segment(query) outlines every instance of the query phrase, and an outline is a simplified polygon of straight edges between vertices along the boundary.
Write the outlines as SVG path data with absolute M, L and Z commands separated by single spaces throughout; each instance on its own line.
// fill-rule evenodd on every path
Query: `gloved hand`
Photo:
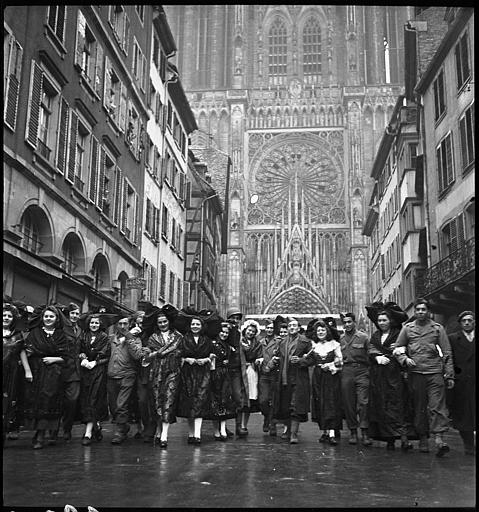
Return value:
M 89 363 L 88 359 L 85 358 L 84 360 L 83 358 L 80 364 L 80 366 L 85 367 L 83 368 L 88 368 Z
M 387 357 L 382 355 L 378 355 L 377 357 L 376 355 L 376 360 L 379 365 L 386 365 L 390 363 L 390 359 Z

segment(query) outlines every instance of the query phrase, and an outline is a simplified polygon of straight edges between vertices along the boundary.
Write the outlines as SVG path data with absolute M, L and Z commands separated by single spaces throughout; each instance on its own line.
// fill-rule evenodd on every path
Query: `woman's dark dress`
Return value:
M 58 363 L 46 364 L 41 359 L 45 357 L 61 357 L 65 361 L 72 357 L 67 339 L 63 331 L 57 328 L 51 336 L 47 335 L 41 327 L 36 327 L 26 336 L 25 347 L 34 381 L 25 383 L 25 425 L 28 430 L 58 429 L 62 411 L 62 370 L 63 362 Z
M 107 333 L 101 331 L 97 333 L 92 344 L 92 335 L 88 330 L 81 334 L 80 343 L 80 352 L 85 354 L 89 362 L 96 361 L 96 366 L 90 370 L 80 366 L 80 377 L 81 381 L 80 396 L 81 419 L 83 423 L 102 421 L 108 420 L 109 415 L 108 411 L 107 390 L 107 368 L 111 353 L 111 347 Z
M 231 349 L 229 345 L 221 340 L 217 339 L 212 341 L 213 347 L 213 352 L 216 356 L 215 365 L 215 369 L 211 370 L 210 379 L 210 408 L 205 418 L 206 419 L 222 421 L 236 417 L 236 405 L 233 399 L 231 381 L 228 368 L 228 360 Z
M 407 385 L 401 367 L 396 359 L 392 354 L 400 329 L 392 329 L 382 346 L 381 341 L 382 331 L 376 331 L 371 337 L 369 354 L 371 358 L 370 373 L 369 402 L 368 408 L 369 412 L 369 434 L 373 439 L 385 441 L 400 438 L 401 434 L 405 434 L 411 438 L 416 437 L 412 426 L 409 395 Z M 390 363 L 386 365 L 379 365 L 376 360 L 377 355 L 384 355 L 390 359 Z
M 166 333 L 166 337 L 158 332 L 153 333 L 148 340 L 147 347 L 154 351 L 159 351 L 159 353 L 152 361 L 149 367 L 149 393 L 151 404 L 151 410 L 154 411 L 156 418 L 168 423 L 176 423 L 176 408 L 178 396 L 181 362 L 181 358 L 178 351 L 178 347 L 183 337 L 177 330 L 171 330 Z
M 204 418 L 209 410 L 210 386 L 210 364 L 201 365 L 184 363 L 181 369 L 177 412 L 177 416 L 191 419 L 196 418 Z M 213 351 L 213 345 L 211 339 L 205 336 L 200 336 L 196 344 L 191 333 L 187 333 L 180 342 L 178 348 L 179 357 L 199 359 L 208 357 Z
M 19 387 L 19 379 L 24 377 L 23 367 L 20 369 L 19 363 L 21 350 L 24 348 L 24 339 L 22 333 L 18 331 L 13 331 L 7 336 L 3 336 L 3 364 L 2 368 L 3 378 L 3 398 L 2 407 L 3 435 L 5 436 L 8 429 L 8 424 L 17 414 L 17 403 Z
M 325 354 L 327 355 L 314 354 L 315 364 L 312 375 L 312 421 L 317 422 L 321 430 L 331 430 L 329 429 L 341 430 L 342 426 L 341 391 L 341 376 L 340 372 L 333 374 L 330 371 L 321 369 L 320 365 L 334 362 L 336 356 L 334 347 Z

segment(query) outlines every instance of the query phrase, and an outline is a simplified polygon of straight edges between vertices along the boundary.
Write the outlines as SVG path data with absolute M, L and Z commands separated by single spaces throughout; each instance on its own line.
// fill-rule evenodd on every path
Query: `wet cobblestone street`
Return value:
M 262 433 L 262 415 L 256 414 L 251 417 L 249 428 L 250 434 L 246 439 L 231 438 L 226 442 L 215 442 L 210 422 L 204 422 L 201 447 L 186 445 L 187 425 L 183 422 L 171 426 L 167 450 L 151 446 L 131 437 L 120 446 L 111 445 L 113 426 L 105 423 L 103 441 L 87 447 L 81 446 L 82 426 L 74 426 L 72 442 L 66 443 L 61 440 L 56 445 L 33 451 L 30 444 L 31 432 L 22 432 L 19 440 L 7 441 L 3 453 L 3 493 L 5 507 L 62 507 L 69 503 L 77 508 L 91 505 L 99 510 L 103 507 L 209 507 L 213 508 L 248 507 L 315 507 L 475 507 L 475 458 L 463 456 L 461 439 L 453 429 L 445 437 L 452 451 L 442 459 L 435 457 L 432 440 L 430 454 L 418 453 L 416 441 L 413 452 L 386 451 L 385 444 L 375 442 L 372 447 L 350 446 L 347 441 L 347 431 L 343 430 L 339 446 L 335 447 L 318 443 L 318 427 L 310 422 L 300 426 L 300 444 L 294 445 Z

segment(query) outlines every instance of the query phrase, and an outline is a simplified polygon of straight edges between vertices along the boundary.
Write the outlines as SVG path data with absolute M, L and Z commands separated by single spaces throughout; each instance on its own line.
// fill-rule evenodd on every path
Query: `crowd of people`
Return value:
M 390 451 L 398 440 L 402 451 L 409 452 L 417 439 L 420 452 L 429 452 L 429 437 L 433 437 L 437 457 L 443 457 L 450 449 L 443 436 L 451 425 L 460 432 L 466 454 L 475 455 L 475 314 L 467 310 L 458 315 L 459 330 L 448 336 L 440 324 L 432 320 L 426 298 L 415 301 L 414 318 L 410 318 L 394 303 L 375 303 L 365 309 L 377 329 L 371 337 L 358 329 L 354 313 L 340 314 L 344 330 L 341 334 L 333 317 L 313 319 L 304 330 L 296 319 L 278 316 L 265 322 L 263 328 L 254 320 L 245 320 L 240 310 L 232 307 L 224 319 L 212 311 L 178 310 L 172 306 L 151 307 L 130 317 L 100 309 L 82 314 L 77 304 L 32 306 L 3 299 L 3 442 L 16 439 L 22 429 L 35 432 L 31 443 L 35 450 L 57 442 L 61 428 L 64 441 L 72 440 L 72 427 L 77 421 L 85 425 L 81 443 L 86 446 L 102 440 L 102 423 L 111 419 L 115 426 L 111 443 L 119 445 L 127 439 L 131 424 L 138 424 L 134 437 L 167 449 L 169 427 L 182 417 L 188 421 L 188 444 L 201 445 L 203 420 L 212 421 L 215 441 L 225 442 L 230 438 L 247 436 L 250 413 L 263 414 L 263 433 L 297 445 L 300 425 L 310 419 L 318 425 L 319 443 L 339 444 L 344 422 L 349 432 L 348 444 L 372 445 L 373 440 L 384 442 Z M 234 432 L 227 428 L 227 420 L 235 420 Z

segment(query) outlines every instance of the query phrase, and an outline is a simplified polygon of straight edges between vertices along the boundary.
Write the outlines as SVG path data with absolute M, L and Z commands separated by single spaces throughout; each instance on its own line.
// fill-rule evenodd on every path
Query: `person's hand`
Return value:
M 202 366 L 207 363 L 209 363 L 211 362 L 210 358 L 198 358 L 200 359 L 196 359 L 196 363 L 201 366 Z
M 378 355 L 377 357 L 376 355 L 376 360 L 379 365 L 386 365 L 390 363 L 390 359 L 387 357 L 382 355 Z
M 129 332 L 131 333 L 129 334 L 135 335 L 139 334 L 141 332 L 141 328 L 137 326 L 134 326 Z
M 263 363 L 264 359 L 262 356 L 261 358 L 257 358 L 255 361 L 255 364 L 259 366 L 260 365 Z
M 455 384 L 454 379 L 446 379 L 446 386 L 449 390 L 453 389 Z
M 25 378 L 28 382 L 32 382 L 33 380 L 33 376 L 31 370 L 26 370 L 25 373 Z
M 43 363 L 48 365 L 52 364 L 56 362 L 56 357 L 47 356 L 42 358 Z
M 298 363 L 300 360 L 301 359 L 297 356 L 293 356 L 290 358 L 290 362 L 294 364 Z
M 80 353 L 79 355 L 79 359 L 81 359 L 82 360 L 87 358 L 86 354 L 84 353 Z
M 406 347 L 402 346 L 400 347 L 395 347 L 392 352 L 395 357 L 399 356 L 406 353 Z
M 80 364 L 80 366 L 85 367 L 83 368 L 88 368 L 89 363 L 88 359 L 85 358 L 84 360 L 83 358 Z
M 90 369 L 92 369 L 97 366 L 97 362 L 96 361 L 92 361 L 91 363 L 90 361 L 89 368 Z
M 196 363 L 196 359 L 188 357 L 189 358 L 184 358 L 184 362 L 186 362 L 188 364 L 192 365 Z
M 278 356 L 273 356 L 272 359 L 271 359 L 274 364 L 276 364 L 280 361 L 280 357 Z
M 411 368 L 416 366 L 416 364 L 414 360 L 410 358 L 407 358 L 406 361 L 406 365 Z

